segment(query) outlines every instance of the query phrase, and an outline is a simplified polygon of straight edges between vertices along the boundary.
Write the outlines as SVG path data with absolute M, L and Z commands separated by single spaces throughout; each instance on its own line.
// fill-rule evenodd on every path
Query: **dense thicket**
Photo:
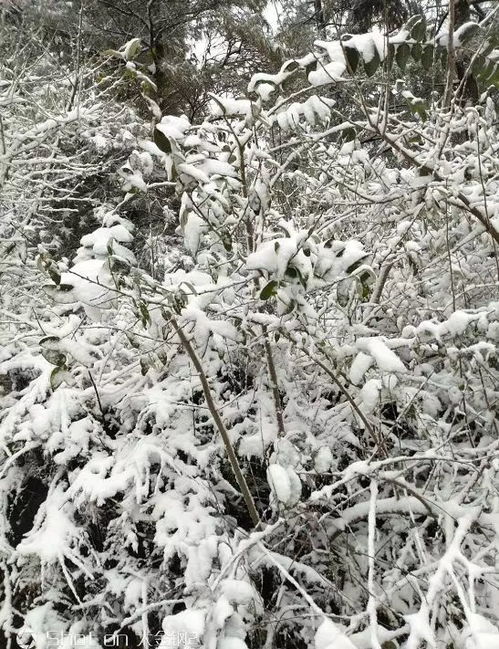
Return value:
M 264 24 L 264 2 L 152 2 L 15 4 L 0 9 L 0 456 L 0 625 L 6 646 L 161 646 L 230 649 L 287 647 L 325 649 L 490 649 L 499 646 L 498 503 L 499 178 L 497 96 L 499 57 L 496 11 L 486 3 L 417 8 L 407 3 L 286 3 L 278 25 Z

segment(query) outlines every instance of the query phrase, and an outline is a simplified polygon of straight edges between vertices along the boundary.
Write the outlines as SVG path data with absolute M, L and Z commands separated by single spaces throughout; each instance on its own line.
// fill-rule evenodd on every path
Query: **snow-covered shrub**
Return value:
M 5 392 L 2 398 L 2 552 L 5 581 L 4 630 L 28 641 L 53 631 L 142 639 L 161 637 L 172 646 L 347 648 L 490 647 L 497 640 L 497 340 L 499 331 L 498 268 L 497 115 L 486 91 L 477 105 L 465 106 L 435 97 L 422 106 L 396 84 L 384 84 L 386 95 L 356 67 L 361 61 L 368 76 L 389 69 L 391 48 L 400 69 L 408 49 L 427 46 L 423 22 L 415 19 L 387 44 L 376 35 L 357 36 L 343 42 L 319 43 L 316 53 L 285 64 L 277 75 L 255 75 L 244 98 L 213 97 L 212 114 L 198 125 L 181 116 L 162 116 L 151 139 L 140 138 L 120 172 L 125 198 L 100 204 L 93 213 L 99 228 L 84 235 L 72 259 L 58 261 L 42 250 L 38 263 L 48 274 L 43 313 L 7 315 L 0 369 Z M 185 249 L 165 252 L 159 279 L 132 253 L 134 227 L 120 210 L 138 195 L 154 196 L 162 182 L 175 184 L 180 201 L 178 232 Z M 345 116 L 335 107 L 334 89 L 348 85 L 355 108 Z M 392 111 L 392 90 L 411 102 Z M 37 502 L 25 505 L 28 490 L 38 492 Z M 22 334 L 12 340 L 13 324 L 20 321 Z

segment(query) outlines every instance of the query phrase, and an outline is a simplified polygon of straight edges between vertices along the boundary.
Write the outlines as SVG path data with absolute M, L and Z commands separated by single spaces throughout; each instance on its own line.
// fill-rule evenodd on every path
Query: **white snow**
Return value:
M 480 614 L 474 613 L 468 613 L 469 630 L 471 637 L 466 638 L 465 649 L 497 649 L 499 646 L 499 630 L 490 621 Z
M 219 640 L 217 647 L 217 649 L 248 649 L 247 644 L 241 639 L 237 637 L 224 637 Z
M 360 391 L 359 396 L 366 411 L 370 412 L 374 411 L 378 404 L 379 403 L 381 386 L 381 381 L 377 379 L 369 379 L 365 384 Z
M 248 99 L 243 99 L 223 98 L 218 96 L 210 102 L 210 110 L 211 114 L 217 117 L 226 116 L 251 116 L 251 101 Z
M 354 359 L 350 368 L 349 377 L 351 382 L 357 385 L 361 382 L 365 374 L 373 363 L 373 356 L 362 352 L 359 352 Z
M 325 618 L 317 630 L 315 636 L 315 649 L 356 649 L 355 645 L 352 642 L 345 634 L 343 628 L 328 618 Z
M 299 501 L 301 494 L 301 483 L 300 479 L 291 466 L 284 467 L 278 464 L 270 464 L 267 470 L 267 479 L 277 499 L 284 504 L 288 506 L 293 506 Z
M 167 115 L 162 118 L 160 123 L 156 125 L 157 129 L 166 136 L 175 139 L 181 140 L 184 136 L 185 132 L 189 127 L 190 123 L 187 117 L 183 115 L 179 116 Z
M 220 587 L 222 592 L 229 602 L 237 604 L 248 604 L 256 599 L 256 594 L 252 585 L 246 581 L 235 579 L 225 579 L 221 582 Z
M 329 471 L 333 462 L 333 457 L 332 452 L 330 448 L 326 446 L 320 448 L 316 455 L 314 459 L 314 466 L 315 470 L 319 473 L 325 473 Z
M 186 646 L 189 639 L 193 646 L 199 645 L 202 640 L 205 628 L 206 611 L 203 609 L 187 609 L 173 615 L 169 615 L 164 618 L 162 624 L 163 631 L 165 635 L 164 640 L 167 646 L 173 649 L 178 649 Z
M 61 485 L 49 494 L 45 502 L 37 514 L 33 528 L 26 536 L 17 547 L 17 552 L 22 555 L 31 554 L 37 554 L 43 563 L 52 563 L 61 559 L 65 556 L 72 556 L 71 547 L 79 535 L 79 531 L 70 518 L 71 507 Z
M 289 476 L 286 468 L 276 464 L 270 464 L 267 470 L 267 478 L 270 485 L 278 500 L 283 503 L 288 503 L 291 498 L 291 486 Z
M 406 370 L 405 366 L 395 353 L 389 348 L 382 338 L 376 338 L 359 338 L 357 342 L 357 347 L 371 355 L 380 369 L 387 372 L 405 372 Z

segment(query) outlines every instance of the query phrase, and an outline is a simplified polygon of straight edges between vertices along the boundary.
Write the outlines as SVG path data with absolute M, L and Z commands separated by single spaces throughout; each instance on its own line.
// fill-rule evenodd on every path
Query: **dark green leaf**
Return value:
M 459 40 L 459 44 L 462 45 L 466 44 L 472 40 L 481 30 L 480 26 L 476 23 L 468 23 L 460 28 Z
M 354 127 L 347 127 L 341 131 L 341 139 L 346 142 L 348 142 L 354 140 L 356 136 L 356 131 Z
M 344 52 L 347 63 L 348 69 L 351 74 L 353 74 L 356 72 L 360 58 L 359 52 L 356 47 L 347 44 L 343 44 Z
M 351 273 L 357 269 L 362 265 L 364 261 L 364 257 L 351 264 L 346 270 L 346 273 Z M 367 256 L 366 254 L 365 257 Z
M 272 280 L 264 287 L 260 293 L 260 299 L 265 300 L 267 300 L 278 293 L 276 290 L 278 286 L 278 282 L 274 280 Z
M 395 56 L 397 64 L 402 71 L 405 70 L 410 53 L 410 46 L 406 43 L 402 43 L 397 46 Z
M 60 342 L 60 338 L 56 336 L 46 336 L 41 339 L 40 338 L 39 344 L 43 346 L 52 347 Z
M 41 353 L 44 358 L 50 363 L 58 367 L 64 367 L 67 359 L 66 355 L 54 349 L 46 348 L 42 348 Z
M 486 60 L 484 56 L 480 55 L 473 61 L 472 68 L 472 73 L 476 76 L 480 75 L 483 69 L 486 64 Z
M 425 70 L 429 70 L 433 64 L 434 50 L 434 46 L 430 43 L 426 43 L 422 48 L 421 61 L 422 65 Z
M 300 67 L 298 62 L 294 60 L 289 60 L 291 61 L 286 62 L 283 67 L 283 71 L 289 73 L 294 71 Z
M 424 122 L 427 118 L 428 107 L 423 99 L 419 98 L 414 98 L 409 101 L 409 107 L 412 113 L 420 115 L 420 116 Z
M 155 128 L 153 135 L 154 142 L 159 149 L 165 153 L 169 154 L 172 152 L 172 148 L 171 143 L 168 137 L 163 134 L 159 129 Z
M 368 61 L 364 61 L 364 68 L 367 75 L 369 77 L 373 76 L 377 70 L 380 64 L 380 60 L 379 55 L 376 49 L 374 49 L 374 54 L 372 58 Z
M 109 261 L 111 273 L 124 273 L 130 270 L 131 265 L 129 261 L 121 257 L 111 256 Z
M 65 368 L 61 367 L 55 367 L 52 371 L 50 377 L 50 384 L 53 391 L 62 384 L 66 379 L 69 375 Z
M 144 376 L 146 375 L 150 366 L 148 359 L 142 357 L 140 360 L 141 375 Z
M 496 68 L 496 62 L 487 59 L 482 69 L 478 75 L 479 79 L 485 83 L 487 83 L 494 75 Z
M 382 649 L 397 649 L 397 644 L 394 644 L 396 643 L 390 640 L 389 641 L 385 641 L 382 645 Z
M 151 320 L 149 312 L 144 302 L 140 302 L 139 304 L 139 308 L 140 316 L 142 324 L 145 329 L 150 323 L 151 325 Z
M 422 47 L 420 43 L 414 43 L 411 47 L 411 53 L 412 57 L 415 61 L 419 61 L 421 59 L 422 51 Z
M 421 15 L 412 17 L 415 19 L 413 24 L 409 30 L 411 38 L 412 38 L 418 41 L 423 41 L 426 37 L 426 29 L 427 29 L 425 17 Z
M 317 63 L 318 62 L 314 61 L 306 65 L 305 69 L 306 75 L 308 75 L 312 72 L 317 70 Z
M 52 265 L 48 267 L 47 271 L 49 276 L 52 280 L 57 286 L 60 286 L 61 279 L 61 275 L 58 270 L 54 265 Z
M 107 244 L 106 249 L 107 247 L 107 252 L 109 256 L 113 255 L 114 251 L 113 248 L 114 238 L 112 237 L 108 240 Z

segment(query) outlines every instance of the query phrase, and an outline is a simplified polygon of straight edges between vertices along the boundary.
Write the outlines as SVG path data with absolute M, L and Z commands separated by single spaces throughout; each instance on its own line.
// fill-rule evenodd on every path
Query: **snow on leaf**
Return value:
M 248 604 L 257 598 L 254 588 L 247 582 L 235 579 L 224 579 L 220 585 L 221 591 L 229 602 L 237 604 Z
M 134 59 L 140 51 L 141 47 L 141 38 L 133 38 L 127 42 L 123 48 L 124 57 L 128 62 Z
M 373 362 L 373 358 L 372 355 L 359 352 L 353 361 L 350 368 L 349 377 L 353 384 L 359 384 L 363 378 L 365 374 L 371 366 Z
M 172 649 L 179 649 L 185 646 L 186 642 L 198 643 L 202 641 L 205 628 L 206 611 L 202 609 L 195 609 L 189 608 L 178 613 L 164 617 L 162 624 L 165 640 Z
M 315 649 L 356 649 L 355 645 L 352 642 L 345 634 L 341 626 L 338 625 L 328 618 L 324 618 L 324 619 L 317 630 L 315 636 Z
M 372 356 L 381 370 L 388 372 L 405 372 L 406 368 L 402 362 L 398 357 L 387 345 L 381 338 L 360 338 L 357 342 L 357 347 L 361 350 L 366 352 Z
M 66 556 L 71 559 L 74 555 L 72 548 L 79 537 L 79 530 L 71 519 L 71 507 L 68 501 L 67 496 L 62 487 L 58 487 L 49 493 L 45 502 L 41 507 L 33 528 L 17 547 L 17 552 L 22 555 L 34 554 L 38 555 L 43 563 L 52 563 Z
M 289 476 L 286 468 L 276 464 L 270 464 L 267 470 L 267 477 L 270 485 L 278 500 L 283 503 L 288 503 L 291 497 L 291 485 Z

